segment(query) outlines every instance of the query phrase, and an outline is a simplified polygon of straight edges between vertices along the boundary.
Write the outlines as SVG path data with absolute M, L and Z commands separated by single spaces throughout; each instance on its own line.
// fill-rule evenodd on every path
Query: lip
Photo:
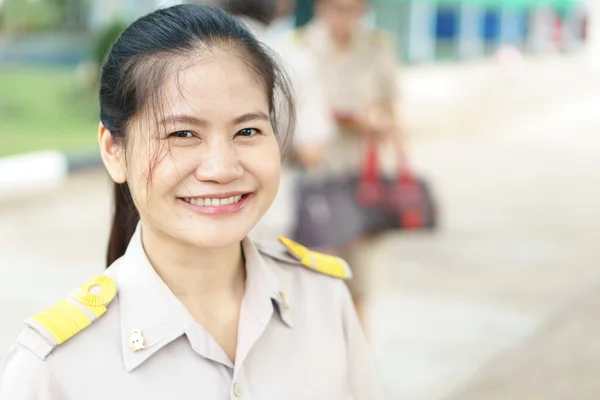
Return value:
M 253 192 L 243 191 L 237 191 L 235 192 L 227 192 L 223 193 L 207 194 L 200 195 L 186 196 L 182 196 L 178 198 L 215 198 L 220 199 L 232 197 L 240 195 L 247 195 L 252 193 Z
M 242 210 L 246 206 L 248 202 L 254 195 L 254 193 L 242 192 L 233 192 L 229 193 L 226 193 L 194 197 L 185 197 L 188 198 L 226 198 L 239 195 L 243 195 L 240 201 L 236 203 L 220 206 L 201 206 L 189 203 L 185 201 L 181 198 L 177 198 L 178 201 L 194 212 L 203 215 L 217 216 L 222 215 L 229 215 L 234 214 Z

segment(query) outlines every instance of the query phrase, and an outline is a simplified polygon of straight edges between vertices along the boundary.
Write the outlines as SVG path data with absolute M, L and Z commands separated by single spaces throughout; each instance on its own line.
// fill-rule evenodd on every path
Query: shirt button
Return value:
M 233 388 L 234 395 L 237 397 L 241 397 L 243 394 L 242 387 L 238 382 L 234 383 Z

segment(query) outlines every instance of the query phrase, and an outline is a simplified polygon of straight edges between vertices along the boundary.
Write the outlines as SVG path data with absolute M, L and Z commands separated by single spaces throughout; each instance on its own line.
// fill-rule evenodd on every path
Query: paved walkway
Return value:
M 598 329 L 592 315 L 598 304 L 590 289 L 600 281 L 598 244 L 600 228 L 600 137 L 597 133 L 600 122 L 600 84 L 597 73 L 579 62 L 552 59 L 525 65 L 523 69 L 503 72 L 483 64 L 469 67 L 409 70 L 405 74 L 405 111 L 411 154 L 417 169 L 432 181 L 440 200 L 443 216 L 442 230 L 433 235 L 414 234 L 390 236 L 388 244 L 396 262 L 382 268 L 380 289 L 372 304 L 370 340 L 389 399 L 478 399 L 597 398 L 593 351 Z M 92 171 L 72 176 L 59 188 L 30 198 L 0 203 L 0 310 L 0 355 L 19 332 L 19 321 L 66 294 L 91 275 L 102 271 L 110 210 L 107 181 L 102 172 Z M 566 393 L 582 394 L 564 397 L 537 395 L 550 378 Z M 522 377 L 532 370 L 542 371 L 528 379 Z M 577 361 L 578 354 L 586 354 L 590 357 Z
M 544 326 L 551 315 L 600 280 L 598 244 L 600 233 L 600 171 L 600 137 L 597 133 L 600 122 L 600 84 L 599 75 L 582 64 L 549 59 L 547 64 L 532 64 L 509 74 L 489 74 L 491 67 L 475 67 L 471 77 L 480 84 L 457 92 L 462 87 L 440 72 L 436 81 L 447 84 L 448 92 L 439 94 L 438 98 L 455 96 L 457 105 L 454 111 L 446 109 L 447 119 L 410 119 L 411 124 L 424 128 L 411 131 L 411 153 L 418 168 L 432 180 L 442 203 L 444 228 L 436 235 L 410 235 L 390 239 L 390 247 L 399 261 L 387 271 L 379 298 L 374 302 L 374 331 L 372 338 L 390 398 L 424 400 L 449 398 L 462 387 L 467 399 L 493 399 L 496 388 L 485 373 L 478 375 L 497 355 L 520 344 Z M 545 359 L 530 357 L 513 373 L 498 382 L 509 384 L 502 399 L 542 399 L 521 388 L 517 376 L 532 368 L 545 369 Z M 579 320 L 581 337 L 593 346 L 595 327 Z M 583 382 L 572 380 L 573 374 L 562 377 L 562 384 L 574 391 Z M 411 104 L 412 109 L 426 113 L 428 101 Z M 478 379 L 472 392 L 465 388 L 474 376 Z M 571 336 L 564 341 L 579 342 L 580 336 Z M 562 350 L 546 345 L 545 352 Z M 572 396 L 578 399 L 597 398 Z

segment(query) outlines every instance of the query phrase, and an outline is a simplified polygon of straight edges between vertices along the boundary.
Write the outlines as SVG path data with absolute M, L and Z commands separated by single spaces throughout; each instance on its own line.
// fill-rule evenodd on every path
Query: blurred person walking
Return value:
M 365 158 L 366 145 L 376 143 L 380 154 L 386 154 L 382 167 L 384 173 L 394 173 L 395 165 L 393 152 L 399 137 L 399 123 L 396 109 L 398 98 L 398 65 L 393 37 L 381 31 L 368 28 L 365 22 L 368 9 L 368 0 L 317 0 L 314 19 L 307 25 L 297 30 L 292 39 L 297 45 L 309 51 L 316 61 L 319 72 L 319 81 L 326 93 L 327 109 L 336 121 L 335 135 L 328 139 L 323 149 L 325 156 L 318 164 L 304 162 L 307 168 L 323 168 L 322 164 L 326 164 L 325 170 L 334 174 L 359 173 Z M 354 279 L 348 282 L 356 307 L 363 322 L 366 316 L 365 303 L 371 292 L 377 269 L 386 264 L 382 235 L 377 234 L 364 237 L 350 245 L 335 249 L 335 253 L 350 261 L 355 272 Z
M 282 70 L 244 25 L 221 10 L 197 5 L 182 5 L 156 11 L 134 22 L 118 37 L 103 65 L 100 86 L 100 122 L 97 137 L 104 165 L 115 184 L 115 205 L 105 273 L 88 281 L 50 307 L 26 320 L 24 329 L 0 365 L 0 400 L 137 399 L 197 398 L 202 399 L 345 399 L 368 400 L 380 398 L 365 340 L 348 290 L 342 280 L 352 275 L 347 264 L 340 259 L 313 252 L 283 237 L 277 249 L 254 243 L 247 236 L 273 202 L 279 183 L 281 149 L 290 137 L 294 119 L 293 101 Z M 278 115 L 276 95 L 288 112 Z
M 264 242 L 273 241 L 279 235 L 290 236 L 294 225 L 296 199 L 297 161 L 304 165 L 313 165 L 323 160 L 325 145 L 335 134 L 335 121 L 329 109 L 326 93 L 319 78 L 318 64 L 311 52 L 287 39 L 286 35 L 273 35 L 271 23 L 291 8 L 291 0 L 224 0 L 223 8 L 246 24 L 256 37 L 273 50 L 288 74 L 295 98 L 296 110 L 296 125 L 294 129 L 294 140 L 285 151 L 279 190 L 273 203 L 263 218 L 250 235 L 255 239 Z

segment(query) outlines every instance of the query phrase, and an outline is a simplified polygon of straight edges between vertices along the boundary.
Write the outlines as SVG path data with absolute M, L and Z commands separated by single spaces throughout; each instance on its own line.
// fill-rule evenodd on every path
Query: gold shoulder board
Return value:
M 384 30 L 376 29 L 371 34 L 371 43 L 375 46 L 389 45 L 393 40 L 393 36 L 389 32 Z
M 353 276 L 347 263 L 343 260 L 341 258 L 313 251 L 290 239 L 281 236 L 277 238 L 285 247 L 288 253 L 303 266 L 316 271 L 336 278 L 345 279 L 349 279 Z
M 73 292 L 67 297 L 61 300 L 54 305 L 26 320 L 25 324 L 45 338 L 51 345 L 51 349 L 63 343 L 83 330 L 107 311 L 106 307 L 115 297 L 117 290 L 114 280 L 105 275 L 101 275 L 88 281 Z
M 304 27 L 299 27 L 301 28 L 297 28 L 292 31 L 292 39 L 293 43 L 297 44 L 303 44 L 305 43 L 306 35 L 306 28 Z

